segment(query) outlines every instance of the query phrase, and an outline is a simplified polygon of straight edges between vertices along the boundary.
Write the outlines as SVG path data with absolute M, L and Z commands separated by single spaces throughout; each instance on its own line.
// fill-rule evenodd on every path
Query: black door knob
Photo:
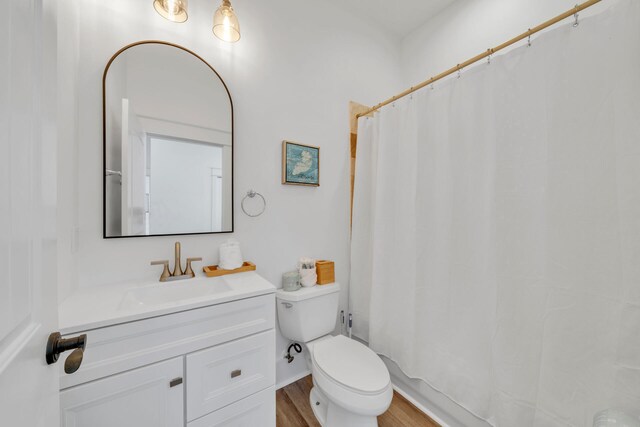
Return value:
M 69 374 L 76 372 L 82 363 L 84 350 L 86 346 L 87 335 L 83 334 L 77 337 L 64 339 L 59 332 L 54 332 L 49 336 L 46 349 L 46 360 L 48 364 L 53 364 L 59 359 L 59 355 L 65 351 L 74 350 L 68 358 L 66 359 L 64 368 L 66 373 Z

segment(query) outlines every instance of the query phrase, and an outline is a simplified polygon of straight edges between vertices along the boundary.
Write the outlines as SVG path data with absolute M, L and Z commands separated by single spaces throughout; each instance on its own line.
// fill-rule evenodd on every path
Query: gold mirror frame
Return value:
M 103 239 L 131 238 L 191 235 L 222 234 L 234 232 L 235 223 L 234 206 L 234 185 L 235 165 L 234 158 L 235 152 L 234 111 L 232 98 L 228 88 L 225 82 L 220 75 L 209 63 L 196 53 L 182 46 L 169 42 L 157 40 L 146 40 L 129 44 L 117 51 L 109 60 L 103 73 L 102 84 L 102 111 L 103 133 L 103 150 L 102 154 L 103 158 L 102 174 L 103 184 L 102 188 L 103 192 L 102 198 L 103 208 Z M 106 189 L 107 181 L 105 172 L 107 168 L 106 157 L 107 142 L 106 99 L 106 82 L 109 69 L 116 58 L 121 54 L 131 48 L 147 44 L 156 44 L 170 46 L 185 51 L 201 61 L 218 77 L 228 95 L 231 113 L 231 163 L 232 167 L 231 176 L 231 230 L 212 232 L 183 233 L 167 234 L 133 235 L 121 236 L 107 236 L 106 211 L 106 197 L 107 193 Z

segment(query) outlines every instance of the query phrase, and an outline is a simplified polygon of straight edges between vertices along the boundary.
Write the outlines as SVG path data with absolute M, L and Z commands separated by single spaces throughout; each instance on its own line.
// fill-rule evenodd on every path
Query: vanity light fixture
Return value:
M 188 18 L 188 0 L 154 0 L 153 4 L 154 8 L 161 16 L 170 21 L 178 23 L 184 23 Z
M 232 43 L 237 42 L 240 38 L 240 28 L 238 19 L 229 0 L 222 0 L 222 4 L 215 12 L 213 20 L 213 32 L 216 37 L 223 41 Z

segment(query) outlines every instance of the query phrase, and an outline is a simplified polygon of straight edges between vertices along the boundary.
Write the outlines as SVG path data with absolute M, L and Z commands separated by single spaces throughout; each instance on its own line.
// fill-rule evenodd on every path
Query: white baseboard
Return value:
M 402 396 L 417 408 L 428 416 L 442 427 L 450 427 L 431 411 L 420 403 L 415 399 L 408 393 L 403 390 L 398 386 L 396 384 L 392 384 L 395 391 Z
M 286 379 L 282 381 L 276 385 L 276 390 L 280 389 L 301 379 L 311 374 L 311 370 L 307 370 L 292 377 Z

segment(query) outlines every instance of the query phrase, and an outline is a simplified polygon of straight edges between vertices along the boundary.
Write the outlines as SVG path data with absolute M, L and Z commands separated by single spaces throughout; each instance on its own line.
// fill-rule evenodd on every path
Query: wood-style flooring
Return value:
M 281 389 L 276 392 L 276 411 L 277 427 L 321 427 L 314 415 L 309 402 L 309 394 L 313 384 L 310 375 Z M 390 409 L 378 418 L 379 427 L 441 427 L 395 391 Z

